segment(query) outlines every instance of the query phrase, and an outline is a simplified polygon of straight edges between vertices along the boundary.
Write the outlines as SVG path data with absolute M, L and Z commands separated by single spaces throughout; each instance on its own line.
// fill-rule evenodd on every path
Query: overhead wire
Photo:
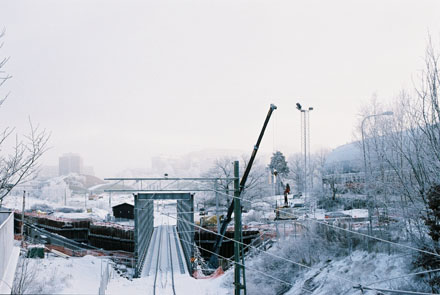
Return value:
M 335 278 L 345 281 L 353 285 L 353 288 L 357 288 L 361 289 L 377 291 L 377 292 L 384 291 L 405 294 L 417 294 L 422 295 L 426 294 L 433 295 L 439 295 L 434 293 L 425 293 L 408 291 L 400 290 L 392 290 L 380 289 L 372 287 L 369 287 L 365 284 L 361 284 L 345 278 L 329 273 L 328 275 Z M 161 214 L 172 218 L 178 220 L 180 220 L 186 223 L 193 225 L 194 227 L 202 229 L 215 235 L 222 236 L 223 238 L 242 245 L 246 247 L 246 244 L 242 242 L 217 233 L 207 229 L 201 227 L 194 223 L 177 217 L 175 218 L 168 214 L 160 213 Z M 311 267 L 278 255 L 265 251 L 261 250 L 254 246 L 249 247 L 255 249 L 262 253 L 291 263 L 311 270 L 314 269 Z M 227 259 L 229 258 L 223 257 L 221 257 Z M 219 254 L 211 253 L 217 255 Z M 245 267 L 247 266 L 241 265 Z
M 440 255 L 439 254 L 424 250 L 420 249 L 410 246 L 394 242 L 377 237 L 362 233 L 354 231 L 340 227 L 313 219 L 307 219 L 320 224 L 340 230 L 359 235 L 376 240 L 387 243 L 397 246 L 409 249 L 423 253 L 435 256 L 440 257 Z
M 396 277 L 386 279 L 372 282 L 364 284 L 367 286 L 370 286 L 376 284 L 393 280 L 404 278 L 417 275 L 425 274 L 429 273 L 436 272 L 440 271 L 440 268 L 437 269 L 424 271 L 413 273 L 408 274 Z
M 295 285 L 291 283 L 265 273 L 257 269 L 250 267 L 239 262 L 236 262 L 230 258 L 225 257 L 219 254 L 214 253 L 214 252 L 200 246 L 197 246 L 198 248 L 203 250 L 209 253 L 214 254 L 221 258 L 244 267 L 250 270 L 252 270 L 270 278 L 289 285 L 293 286 Z M 198 227 L 195 223 L 192 223 L 183 219 L 179 218 L 175 218 L 170 215 L 171 214 L 166 214 L 162 212 L 160 212 L 160 214 L 178 220 L 182 220 L 187 223 L 192 225 Z M 189 242 L 183 239 L 179 239 L 182 241 L 190 245 L 190 246 L 194 246 Z M 314 292 L 305 288 L 301 287 L 302 290 L 312 293 Z M 232 241 L 236 241 L 236 240 L 223 236 L 225 238 Z M 214 232 L 207 230 L 208 232 L 213 233 L 214 233 Z M 217 236 L 221 234 L 215 233 Z M 242 243 L 240 243 L 244 245 L 246 244 Z
M 387 243 L 397 246 L 406 248 L 411 250 L 416 251 L 423 253 L 440 257 L 440 255 L 439 254 L 424 250 L 420 249 L 410 246 L 390 241 L 380 238 L 366 234 L 354 231 L 323 222 L 313 219 L 307 219 L 319 224 L 333 228 L 339 230 L 345 231 L 350 233 L 359 235 L 376 240 Z M 405 275 L 400 277 L 392 278 L 371 283 L 365 284 L 365 286 L 370 286 L 383 281 L 387 281 L 397 279 L 403 277 L 408 277 L 419 274 L 435 272 L 436 271 L 440 271 L 440 269 L 436 270 L 433 270 L 427 271 L 411 274 Z M 289 214 L 288 212 L 283 212 L 283 214 L 293 217 L 296 217 L 292 214 Z M 250 202 L 248 200 L 240 198 L 243 202 L 244 201 Z M 249 248 L 249 245 L 245 246 Z M 239 198 L 240 197 L 233 197 L 235 198 Z
M 225 257 L 221 255 L 202 247 L 196 245 L 198 248 L 203 250 L 211 254 L 214 254 L 221 258 L 231 262 L 234 264 L 237 264 L 244 267 L 249 270 L 252 270 L 261 274 L 265 276 L 278 281 L 289 285 L 293 287 L 295 285 L 291 283 L 268 274 L 255 268 L 250 267 L 247 265 L 243 265 L 242 263 L 238 262 L 235 261 L 230 258 Z M 301 289 L 308 292 L 313 293 L 313 291 L 311 291 L 305 288 L 301 287 Z M 191 243 L 182 239 L 180 240 L 192 246 Z
M 236 240 L 207 229 L 200 226 L 192 222 L 183 219 L 178 217 L 174 217 L 168 214 L 160 213 L 163 215 L 165 215 L 174 219 L 183 221 L 184 222 L 192 225 L 197 228 L 203 229 L 205 231 L 213 234 L 218 236 L 222 236 L 225 239 L 240 244 L 244 246 L 248 246 L 244 243 Z M 283 260 L 302 267 L 309 269 L 314 269 L 311 267 L 306 265 L 275 254 L 267 252 L 268 251 L 263 251 L 254 246 L 250 246 L 250 248 L 256 249 L 270 256 Z M 333 274 L 329 274 L 329 275 L 334 277 L 351 283 L 355 285 L 359 284 L 358 283 L 345 278 Z
M 394 242 L 384 239 L 366 234 L 354 231 L 340 227 L 313 219 L 309 218 L 311 219 L 306 219 L 313 222 L 340 230 L 363 236 L 369 238 L 377 240 L 382 242 L 389 243 L 393 245 L 406 248 L 415 251 L 435 256 L 440 257 L 440 254 L 420 249 L 410 246 Z M 252 203 L 250 200 L 244 199 L 239 197 L 231 196 L 230 197 L 236 198 L 240 198 L 241 201 Z M 287 216 L 294 217 L 298 217 L 294 215 L 284 211 L 282 212 Z M 221 191 L 217 193 L 221 194 Z
M 328 227 L 358 235 L 372 239 L 382 242 L 391 244 L 396 246 L 431 255 L 438 257 L 440 257 L 440 255 L 436 253 L 420 249 L 410 246 L 394 242 L 377 237 L 347 229 L 313 219 L 307 219 L 309 220 Z M 217 194 L 231 198 L 238 198 L 242 201 L 252 203 L 250 200 L 223 193 L 224 192 L 209 188 L 205 188 L 211 191 L 216 192 Z M 296 216 L 287 212 L 283 212 L 286 216 L 296 217 Z M 300 265 L 304 267 L 308 267 L 295 262 L 291 261 L 289 262 Z M 166 185 L 166 187 L 176 182 L 177 180 L 173 182 Z M 224 236 L 222 237 L 230 240 L 234 240 Z M 423 273 L 433 272 L 433 270 L 424 272 Z M 211 232 L 218 235 L 218 233 Z M 346 280 L 341 277 L 340 279 Z M 167 215 L 172 218 L 174 217 Z M 243 243 L 243 245 L 248 246 Z M 277 257 L 281 259 L 283 258 Z M 236 241 L 239 243 L 241 242 Z

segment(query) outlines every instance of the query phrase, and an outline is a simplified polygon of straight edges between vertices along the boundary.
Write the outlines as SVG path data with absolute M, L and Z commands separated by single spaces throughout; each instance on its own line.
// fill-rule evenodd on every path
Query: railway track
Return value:
M 174 234 L 172 227 L 168 226 L 160 226 L 157 228 L 158 232 L 156 238 L 155 253 L 157 254 L 157 258 L 155 260 L 155 264 L 153 292 L 154 295 L 159 294 L 171 294 L 176 295 L 175 289 L 173 259 L 173 255 L 171 245 L 171 235 Z

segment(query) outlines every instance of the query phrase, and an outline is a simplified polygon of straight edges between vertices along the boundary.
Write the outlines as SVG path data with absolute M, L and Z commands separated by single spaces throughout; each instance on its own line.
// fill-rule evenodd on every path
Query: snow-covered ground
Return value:
M 373 283 L 391 278 L 402 276 L 402 273 L 409 273 L 406 270 L 408 255 L 388 255 L 384 253 L 368 253 L 364 251 L 355 251 L 351 255 L 341 259 L 320 263 L 295 280 L 291 290 L 285 295 L 297 295 L 304 294 L 304 290 L 312 290 L 314 295 L 335 294 L 360 294 L 359 290 L 352 288 L 360 283 L 364 286 L 375 288 L 408 290 L 415 286 L 411 286 L 412 282 L 407 278 L 394 280 L 373 284 Z M 365 291 L 365 294 L 376 294 L 376 291 Z
M 213 279 L 195 279 L 187 275 L 175 274 L 175 288 L 177 294 L 188 295 L 223 295 L 232 294 L 233 292 L 232 286 L 229 288 L 224 287 L 224 277 L 221 277 Z M 107 289 L 106 294 L 152 294 L 154 282 L 154 277 L 146 277 L 135 279 L 131 281 L 121 277 L 114 277 L 110 282 Z
M 102 268 L 105 264 L 105 258 L 87 256 L 80 258 L 71 257 L 67 259 L 54 256 L 50 254 L 44 259 L 33 259 L 21 258 L 21 263 L 27 263 L 28 273 L 34 280 L 25 293 L 32 294 L 97 294 L 100 286 Z M 208 279 L 196 279 L 186 274 L 175 273 L 175 286 L 177 294 L 199 294 L 222 295 L 231 293 L 232 287 L 227 288 L 223 287 L 223 277 Z M 154 283 L 151 276 L 130 280 L 112 271 L 106 294 L 150 294 Z M 155 206 L 155 225 L 176 225 L 176 201 L 156 201 Z M 91 213 L 84 212 L 78 213 L 68 213 L 56 212 L 52 215 L 59 217 L 104 219 L 110 211 L 105 209 L 93 208 Z M 62 204 L 30 197 L 26 199 L 27 209 L 40 204 L 45 204 L 55 209 L 67 207 Z M 5 206 L 21 210 L 21 199 L 6 198 Z M 75 203 L 80 204 L 85 202 L 84 198 L 73 196 L 68 204 L 73 208 L 81 208 L 81 206 L 75 206 Z M 113 196 L 112 202 L 129 202 L 129 196 Z M 101 200 L 94 201 L 86 200 L 91 207 L 94 202 L 99 204 Z M 108 202 L 107 198 L 102 202 Z
M 50 255 L 43 259 L 20 258 L 17 274 L 21 273 L 22 267 L 27 268 L 26 272 L 26 276 L 29 281 L 26 284 L 25 294 L 97 294 L 99 289 L 101 268 L 102 259 L 91 256 L 87 256 L 80 258 L 71 258 L 67 259 Z
M 337 258 L 332 261 L 316 263 L 311 270 L 298 271 L 289 278 L 289 282 L 294 285 L 285 294 L 294 295 L 304 294 L 304 288 L 315 294 L 360 294 L 346 281 L 334 279 L 333 275 L 345 277 L 354 282 L 361 282 L 367 284 L 384 278 L 388 278 L 408 273 L 405 269 L 405 261 L 406 257 L 393 255 L 367 253 L 362 251 L 354 251 L 350 256 Z M 97 293 L 100 285 L 102 268 L 105 258 L 89 256 L 66 259 L 50 255 L 45 259 L 24 259 L 29 262 L 29 267 L 35 274 L 35 282 L 27 293 L 64 294 L 84 294 Z M 104 220 L 111 211 L 111 206 L 125 202 L 133 203 L 133 195 L 114 195 L 104 194 L 91 200 L 82 195 L 71 195 L 68 199 L 55 201 L 43 200 L 33 197 L 26 198 L 26 210 L 40 205 L 51 207 L 54 211 L 53 216 L 69 218 L 91 218 L 97 220 Z M 186 274 L 175 274 L 176 294 L 195 294 L 224 295 L 233 293 L 233 270 L 229 270 L 223 275 L 217 278 L 209 279 L 195 279 Z M 106 294 L 149 294 L 154 284 L 152 277 L 144 277 L 130 280 L 112 271 Z M 265 220 L 273 220 L 275 215 L 273 211 L 275 204 L 284 202 L 284 196 L 271 196 L 252 204 L 254 209 L 242 215 L 245 223 L 258 225 Z M 176 225 L 176 201 L 157 201 L 154 206 L 155 212 L 154 225 Z M 272 294 L 269 286 L 260 287 L 259 280 L 251 268 L 260 263 L 259 256 L 246 261 L 246 265 L 251 267 L 246 271 L 249 277 L 248 284 L 248 294 Z M 22 197 L 7 197 L 4 202 L 5 207 L 21 210 L 22 202 Z M 368 216 L 368 211 L 364 209 L 352 209 L 354 210 L 339 211 L 355 218 L 363 218 Z M 391 281 L 373 286 L 393 289 L 398 285 L 402 286 L 402 281 Z M 325 210 L 315 210 L 310 218 L 324 219 Z M 81 209 L 81 212 L 61 212 L 63 208 Z M 293 203 L 304 203 L 304 199 L 294 199 Z M 289 243 L 288 240 L 282 240 L 278 243 Z

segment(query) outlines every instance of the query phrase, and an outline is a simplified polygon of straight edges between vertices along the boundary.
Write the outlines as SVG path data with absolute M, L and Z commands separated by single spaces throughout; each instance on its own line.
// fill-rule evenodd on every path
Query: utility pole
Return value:
M 308 143 L 307 136 L 307 125 L 306 116 L 307 114 L 304 109 L 303 111 L 302 109 L 301 113 L 303 116 L 304 123 L 303 124 L 304 129 L 303 132 L 304 150 L 304 198 L 306 198 L 307 190 L 307 167 L 307 141 Z
M 21 227 L 21 239 L 22 237 L 21 244 L 22 249 L 24 246 L 24 220 L 25 204 L 25 197 L 26 191 L 23 191 L 23 197 L 22 206 L 22 210 Z
M 234 279 L 235 291 L 235 295 L 246 294 L 245 270 L 244 261 L 243 238 L 242 232 L 241 213 L 240 183 L 239 182 L 239 162 L 234 160 L 234 178 L 235 176 L 234 185 L 234 217 L 235 221 L 234 228 L 234 260 L 235 264 L 234 273 L 235 281 Z M 240 291 L 243 290 L 243 292 Z

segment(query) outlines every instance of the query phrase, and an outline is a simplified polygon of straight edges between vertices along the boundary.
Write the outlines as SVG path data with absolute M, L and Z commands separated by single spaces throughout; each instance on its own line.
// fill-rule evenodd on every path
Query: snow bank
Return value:
M 101 259 L 93 256 L 85 256 L 81 258 L 73 258 L 65 259 L 49 255 L 46 259 L 20 258 L 18 269 L 16 277 L 15 288 L 21 272 L 25 268 L 25 274 L 28 279 L 25 292 L 29 294 L 94 294 L 98 293 L 100 281 Z

